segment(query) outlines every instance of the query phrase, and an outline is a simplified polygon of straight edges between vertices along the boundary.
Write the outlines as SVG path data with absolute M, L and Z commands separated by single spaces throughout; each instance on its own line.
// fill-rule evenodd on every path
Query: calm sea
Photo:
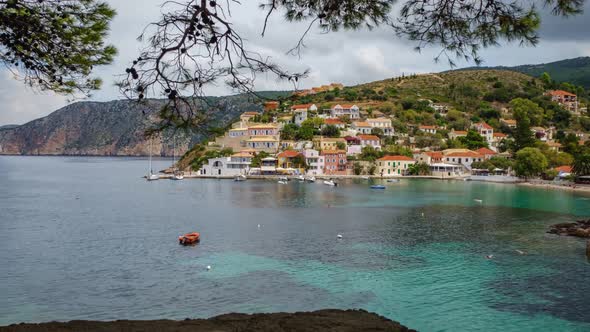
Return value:
M 590 331 L 590 264 L 584 256 L 584 240 L 545 234 L 549 224 L 590 217 L 590 196 L 496 184 L 410 180 L 387 184 L 387 190 L 370 190 L 368 181 L 349 181 L 336 188 L 321 185 L 292 182 L 284 186 L 270 181 L 187 180 L 147 182 L 140 177 L 146 173 L 147 160 L 122 158 L 0 157 L 0 326 L 17 322 L 84 319 L 102 320 L 206 317 L 229 312 L 299 311 L 326 308 L 361 308 L 381 314 L 421 331 Z M 202 242 L 196 247 L 178 246 L 177 235 L 194 230 L 202 233 Z M 160 159 L 155 168 L 160 170 L 171 163 Z M 519 255 L 516 250 L 526 251 L 528 255 Z

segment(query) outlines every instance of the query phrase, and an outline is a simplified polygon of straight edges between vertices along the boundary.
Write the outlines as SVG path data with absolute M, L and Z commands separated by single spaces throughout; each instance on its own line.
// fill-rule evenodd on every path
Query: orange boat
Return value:
M 194 233 L 189 233 L 179 236 L 179 244 L 184 245 L 190 245 L 198 243 L 200 240 L 200 234 L 197 232 L 192 232 Z

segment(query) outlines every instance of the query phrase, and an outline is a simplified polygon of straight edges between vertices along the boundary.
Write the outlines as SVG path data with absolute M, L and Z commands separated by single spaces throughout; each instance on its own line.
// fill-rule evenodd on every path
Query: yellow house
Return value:
M 377 171 L 379 175 L 386 176 L 402 176 L 406 174 L 409 166 L 415 164 L 415 160 L 409 157 L 405 156 L 395 155 L 397 156 L 386 156 L 377 160 Z
M 346 145 L 346 141 L 345 139 L 340 137 L 336 138 L 332 138 L 320 136 L 316 136 L 318 137 L 314 137 L 313 142 L 315 148 L 321 150 L 339 150 L 338 145 L 339 141 L 340 142 L 345 145 Z

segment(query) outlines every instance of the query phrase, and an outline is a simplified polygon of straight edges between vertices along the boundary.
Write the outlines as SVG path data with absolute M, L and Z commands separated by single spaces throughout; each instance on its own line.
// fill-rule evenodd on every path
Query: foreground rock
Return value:
M 202 332 L 209 331 L 223 332 L 248 331 L 276 332 L 287 331 L 332 331 L 336 332 L 371 331 L 392 331 L 397 332 L 414 331 L 398 323 L 381 316 L 362 310 L 333 310 L 329 309 L 310 312 L 259 314 L 250 315 L 231 313 L 207 319 L 189 319 L 182 321 L 161 320 L 145 321 L 117 321 L 109 322 L 87 321 L 72 321 L 64 323 L 55 322 L 38 324 L 16 324 L 0 328 L 1 332 L 15 331 L 74 332 L 123 331 L 128 332 L 151 331 L 163 332 L 172 331 Z
M 584 238 L 590 238 L 590 219 L 585 221 L 583 220 L 572 223 L 562 223 L 551 226 L 551 228 L 547 233 L 562 235 L 566 235 L 579 237 Z

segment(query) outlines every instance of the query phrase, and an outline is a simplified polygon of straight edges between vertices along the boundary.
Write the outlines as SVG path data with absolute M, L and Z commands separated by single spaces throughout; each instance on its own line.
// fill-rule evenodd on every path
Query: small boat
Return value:
M 234 179 L 234 181 L 238 181 L 239 182 L 248 180 L 247 179 L 247 177 L 243 174 L 239 174 L 241 175 L 237 175 Z
M 303 175 L 299 175 L 298 177 L 297 175 L 297 178 L 300 182 L 304 182 L 305 181 L 305 177 Z
M 368 176 L 361 176 L 361 179 L 368 180 L 371 178 Z
M 401 181 L 398 179 L 388 179 L 387 182 L 390 183 L 396 183 Z
M 483 203 L 483 200 L 479 199 L 474 199 L 474 201 L 480 204 Z
M 288 177 L 284 176 L 282 176 L 278 178 L 279 181 L 283 181 L 287 182 L 289 181 Z
M 335 181 L 330 180 L 326 180 L 322 182 L 325 183 L 323 184 L 330 186 L 337 186 L 337 183 L 333 182 Z
M 288 184 L 288 182 L 283 180 L 279 180 L 278 183 L 279 184 Z
M 179 236 L 178 241 L 179 239 L 179 244 L 184 245 L 192 245 L 197 243 L 200 242 L 200 234 L 197 232 L 192 232 L 194 233 L 189 233 Z
M 158 174 L 154 174 L 150 172 L 147 177 L 146 177 L 148 181 L 152 181 L 159 180 L 159 178 L 160 178 Z
M 307 182 L 315 182 L 316 180 L 317 179 L 313 176 L 309 177 L 305 179 Z
M 174 180 L 182 180 L 184 179 L 184 175 L 180 172 L 176 172 L 178 173 L 175 173 L 171 179 Z
M 387 188 L 383 185 L 371 185 L 370 188 L 373 189 L 385 189 Z

